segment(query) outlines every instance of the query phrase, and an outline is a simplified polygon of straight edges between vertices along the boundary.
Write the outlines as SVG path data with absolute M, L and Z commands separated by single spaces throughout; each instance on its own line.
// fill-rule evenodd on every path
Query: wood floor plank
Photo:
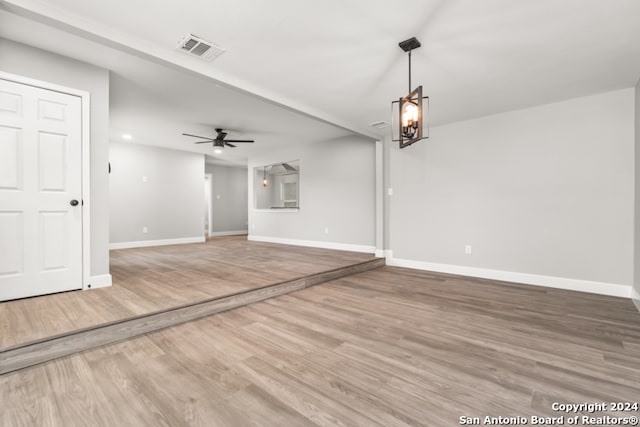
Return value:
M 194 304 L 190 304 L 159 312 L 130 318 L 121 321 L 100 325 L 11 348 L 0 351 L 0 374 L 9 372 L 103 345 L 134 337 L 252 303 L 310 287 L 338 277 L 377 268 L 384 265 L 384 259 L 374 259 L 363 262 L 280 283 L 274 284 L 224 297 L 205 300 Z
M 258 358 L 252 358 L 234 367 L 241 372 L 254 383 L 280 400 L 287 403 L 316 424 L 322 426 L 369 426 L 384 425 L 369 414 L 360 413 L 357 409 L 344 402 L 336 401 L 334 397 L 329 396 L 312 383 L 306 382 L 269 364 Z
M 211 239 L 203 243 L 117 250 L 110 251 L 110 270 L 113 280 L 113 287 L 69 292 L 4 302 L 0 302 L 0 351 L 37 340 L 95 326 L 224 296 L 347 266 L 374 259 L 373 255 L 369 254 L 248 241 L 246 236 L 229 236 Z
M 552 402 L 637 401 L 640 397 L 640 315 L 629 300 L 480 280 L 388 267 L 382 267 L 208 317 L 6 375 L 0 375 L 0 401 L 9 411 L 0 411 L 0 425 L 81 425 L 81 421 L 90 425 L 257 426 L 456 426 L 460 416 L 559 416 L 551 408 Z M 590 416 L 612 415 L 598 411 Z
M 13 427 L 28 427 L 39 426 L 48 427 L 63 426 L 62 418 L 53 400 L 46 398 L 39 398 L 27 404 L 22 404 L 11 407 L 8 406 L 0 412 L 0 426 Z

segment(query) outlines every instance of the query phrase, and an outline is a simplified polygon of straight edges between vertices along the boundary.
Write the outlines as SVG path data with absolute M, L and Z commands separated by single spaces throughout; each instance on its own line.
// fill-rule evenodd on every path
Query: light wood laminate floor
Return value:
M 0 303 L 0 351 L 35 340 L 132 317 L 248 290 L 373 259 L 371 254 L 340 251 L 247 241 L 245 235 L 210 239 L 205 243 L 118 250 L 111 251 L 110 267 L 113 280 L 113 287 L 83 291 L 75 291 Z
M 0 426 L 42 425 L 55 426 L 317 426 L 457 426 L 460 416 L 561 416 L 550 409 L 552 402 L 632 402 L 640 399 L 640 315 L 629 300 L 544 288 L 500 283 L 389 267 L 384 267 L 133 339 L 0 377 Z

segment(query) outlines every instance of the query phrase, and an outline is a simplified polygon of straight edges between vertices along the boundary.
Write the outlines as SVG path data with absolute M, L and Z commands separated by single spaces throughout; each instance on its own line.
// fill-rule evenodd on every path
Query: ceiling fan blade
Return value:
M 208 143 L 212 143 L 214 141 L 212 140 L 208 140 L 204 141 L 200 141 L 194 142 L 196 144 Z
M 202 139 L 211 139 L 211 140 L 213 139 L 205 136 L 192 135 L 194 134 L 192 134 L 182 133 L 182 135 L 186 136 L 199 138 Z
M 254 143 L 254 140 L 237 140 L 225 139 L 225 142 L 242 143 Z
M 224 141 L 225 145 L 231 147 L 236 148 L 236 145 L 232 144 L 228 143 L 230 142 Z

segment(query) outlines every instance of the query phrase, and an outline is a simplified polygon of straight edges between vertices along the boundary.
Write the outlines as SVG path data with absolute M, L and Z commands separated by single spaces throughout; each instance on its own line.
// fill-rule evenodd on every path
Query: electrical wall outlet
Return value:
M 387 192 L 388 194 L 388 196 L 392 196 L 393 194 L 393 188 L 388 188 Z
M 145 225 L 142 229 L 143 234 L 144 233 L 148 233 L 148 229 Z
M 472 246 L 470 245 L 465 245 L 465 254 L 471 254 L 472 252 Z
M 148 179 L 147 176 L 142 176 L 142 181 L 143 183 L 147 183 Z
M 329 228 L 327 227 L 325 227 L 324 232 L 324 234 L 329 234 Z

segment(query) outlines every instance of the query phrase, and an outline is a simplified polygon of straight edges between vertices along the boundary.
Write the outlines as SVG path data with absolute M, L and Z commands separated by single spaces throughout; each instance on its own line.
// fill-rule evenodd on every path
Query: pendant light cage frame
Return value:
M 404 148 L 420 140 L 429 138 L 428 116 L 429 110 L 429 96 L 422 96 L 422 85 L 412 90 L 411 81 L 411 56 L 412 50 L 419 48 L 422 44 L 414 37 L 398 43 L 400 47 L 403 51 L 408 53 L 408 70 L 409 94 L 391 103 L 392 131 L 392 141 L 399 142 L 400 148 Z M 410 111 L 411 107 L 415 107 L 415 111 Z
M 402 135 L 402 109 L 400 105 L 403 100 L 412 99 L 415 103 L 419 98 L 410 96 L 422 87 L 419 87 L 406 97 L 401 98 L 391 103 L 391 120 L 392 142 L 400 142 L 400 148 L 404 148 L 420 140 L 429 138 L 429 125 L 428 121 L 429 103 L 429 96 L 421 96 L 422 102 L 421 108 L 419 110 L 419 119 L 421 122 L 419 127 L 420 131 L 418 137 L 418 131 L 413 138 L 407 138 Z

